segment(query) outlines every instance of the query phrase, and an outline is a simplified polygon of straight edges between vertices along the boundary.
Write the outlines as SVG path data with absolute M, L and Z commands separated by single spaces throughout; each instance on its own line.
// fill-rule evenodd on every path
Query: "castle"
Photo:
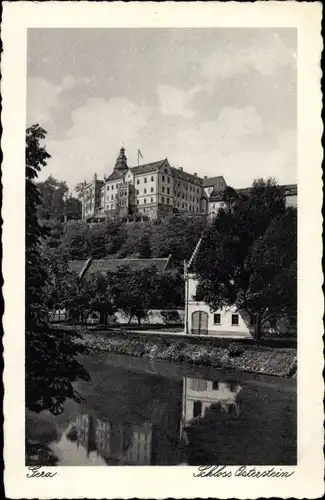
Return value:
M 122 147 L 118 156 L 112 173 L 100 181 L 95 173 L 93 180 L 84 186 L 82 200 L 82 219 L 88 222 L 99 222 L 109 218 L 137 215 L 144 218 L 157 219 L 177 213 L 185 213 L 189 215 L 215 215 L 222 204 L 223 192 L 226 187 L 226 182 L 222 176 L 208 178 L 185 172 L 182 168 L 172 167 L 166 159 L 132 167 L 128 166 L 124 148 Z M 289 206 L 297 206 L 297 185 L 284 185 L 283 189 Z

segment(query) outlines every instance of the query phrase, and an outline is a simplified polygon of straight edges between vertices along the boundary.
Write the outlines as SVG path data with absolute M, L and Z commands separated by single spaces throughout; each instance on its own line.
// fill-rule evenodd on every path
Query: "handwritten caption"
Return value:
M 52 472 L 41 470 L 41 466 L 32 466 L 28 467 L 28 472 L 26 475 L 27 478 L 52 478 L 57 475 L 57 472 Z
M 199 466 L 197 472 L 193 474 L 194 477 L 203 478 L 215 477 L 220 478 L 232 478 L 236 477 L 247 478 L 287 478 L 292 476 L 296 471 L 290 471 L 292 472 L 285 471 L 281 468 L 272 467 L 272 468 L 265 470 L 259 470 L 255 467 L 241 466 L 234 471 L 229 470 L 227 466 L 223 465 L 224 466 Z
M 290 478 L 296 471 L 285 471 L 281 468 L 277 468 L 273 467 L 265 470 L 259 470 L 255 467 L 241 466 L 234 471 L 229 470 L 226 465 L 222 466 L 199 466 L 197 472 L 193 474 L 194 477 L 203 478 L 215 477 L 220 478 L 231 478 L 235 477 L 250 478 Z M 27 478 L 52 478 L 57 475 L 57 472 L 44 471 L 41 466 L 30 466 L 26 475 Z

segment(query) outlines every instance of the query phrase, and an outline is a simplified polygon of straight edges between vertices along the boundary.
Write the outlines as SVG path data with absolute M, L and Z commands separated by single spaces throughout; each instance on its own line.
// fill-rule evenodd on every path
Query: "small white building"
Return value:
M 200 335 L 207 335 L 237 338 L 253 338 L 255 334 L 255 318 L 248 314 L 242 311 L 238 311 L 235 305 L 224 308 L 213 310 L 208 304 L 196 300 L 196 296 L 198 281 L 193 269 L 194 260 L 197 258 L 204 235 L 202 235 L 198 242 L 194 251 L 188 263 L 184 262 L 185 300 L 184 329 L 185 334 Z M 284 334 L 290 336 L 295 333 L 297 328 L 296 317 L 288 318 L 283 318 L 279 317 L 269 321 L 263 327 L 264 332 Z
M 193 270 L 193 263 L 198 253 L 204 236 L 202 235 L 188 263 L 184 265 L 185 291 L 185 334 L 202 335 L 235 336 L 242 337 L 253 337 L 254 326 L 249 318 L 238 312 L 235 306 L 222 309 L 214 310 L 206 303 L 197 301 L 195 298 L 198 284 L 198 281 Z

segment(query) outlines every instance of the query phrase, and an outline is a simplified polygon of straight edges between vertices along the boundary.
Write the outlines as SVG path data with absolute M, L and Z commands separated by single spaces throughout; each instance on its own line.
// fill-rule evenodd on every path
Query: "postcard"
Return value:
M 2 33 L 3 218 L 4 374 L 4 433 L 5 489 L 8 498 L 244 498 L 315 498 L 324 495 L 323 368 L 322 177 L 321 15 L 321 2 L 4 2 Z

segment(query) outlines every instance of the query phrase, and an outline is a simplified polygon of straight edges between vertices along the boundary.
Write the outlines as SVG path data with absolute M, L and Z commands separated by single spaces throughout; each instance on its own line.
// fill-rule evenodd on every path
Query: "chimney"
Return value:
M 207 175 L 206 176 L 205 174 L 204 179 L 207 179 Z
M 182 173 L 183 172 L 183 168 L 181 167 L 179 167 L 179 169 Z
M 194 172 L 194 176 L 197 176 L 197 174 L 198 173 Z
M 95 173 L 94 176 L 94 180 L 96 183 L 97 179 L 97 173 Z

